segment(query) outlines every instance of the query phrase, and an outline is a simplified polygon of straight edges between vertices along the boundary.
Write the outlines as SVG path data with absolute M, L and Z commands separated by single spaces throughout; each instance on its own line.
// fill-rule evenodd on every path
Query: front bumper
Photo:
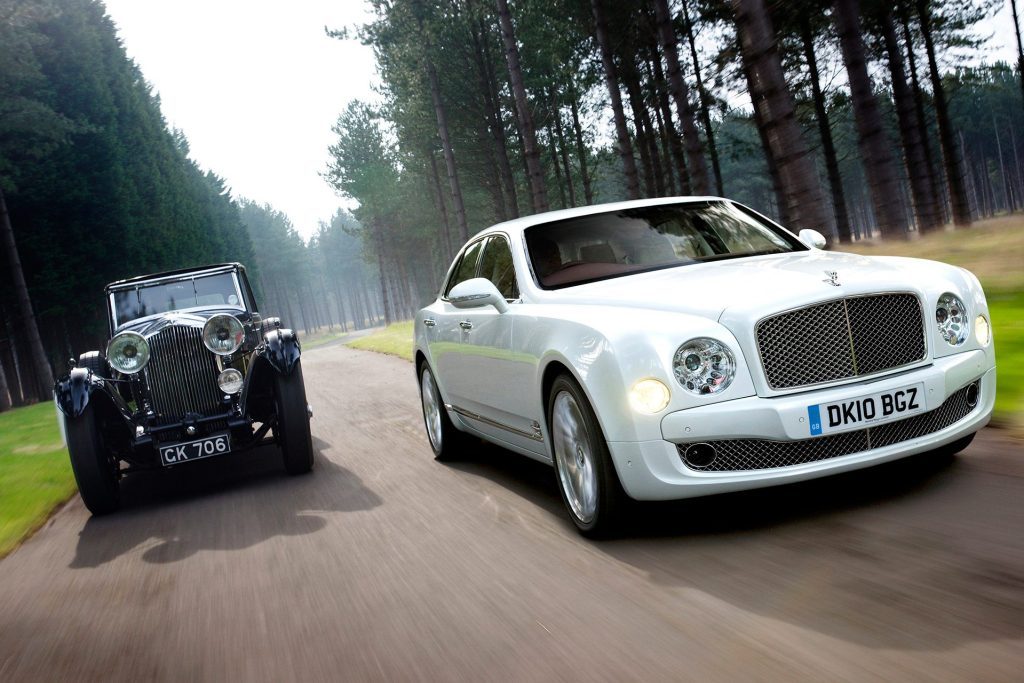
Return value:
M 935 360 L 931 365 L 876 380 L 770 398 L 752 397 L 671 413 L 662 420 L 663 439 L 637 442 L 609 442 L 609 448 L 623 487 L 632 498 L 639 500 L 672 500 L 794 482 L 865 467 L 932 450 L 955 441 L 982 428 L 990 419 L 995 399 L 996 373 L 989 356 L 982 351 L 973 351 Z M 680 455 L 679 444 L 745 439 L 787 442 L 810 439 L 807 405 L 851 399 L 920 382 L 925 385 L 926 412 L 938 409 L 954 394 L 976 380 L 981 387 L 977 405 L 961 419 L 941 429 L 884 446 L 847 454 L 829 455 L 811 462 L 767 469 L 724 471 L 701 471 L 687 466 Z

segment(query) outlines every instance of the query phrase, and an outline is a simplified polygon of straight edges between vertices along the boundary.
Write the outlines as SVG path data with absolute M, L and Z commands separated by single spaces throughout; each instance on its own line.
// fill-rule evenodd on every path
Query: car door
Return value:
M 530 364 L 522 362 L 513 352 L 513 338 L 518 306 L 519 290 L 509 242 L 505 235 L 495 234 L 489 237 L 483 246 L 477 270 L 477 277 L 490 280 L 510 305 L 507 312 L 501 314 L 492 306 L 462 310 L 459 317 L 460 339 L 460 364 L 468 382 L 464 394 L 463 415 L 473 426 L 489 436 L 529 448 L 536 444 L 539 426 L 525 416 L 528 411 L 523 409 L 532 397 L 528 386 L 533 375 Z
M 463 328 L 459 324 L 464 321 L 466 312 L 453 306 L 448 299 L 448 294 L 455 285 L 476 276 L 480 255 L 485 238 L 466 245 L 442 293 L 440 311 L 426 320 L 425 324 L 433 327 L 433 332 L 428 332 L 431 354 L 446 403 L 455 406 L 466 405 L 471 389 L 472 379 L 462 361 Z

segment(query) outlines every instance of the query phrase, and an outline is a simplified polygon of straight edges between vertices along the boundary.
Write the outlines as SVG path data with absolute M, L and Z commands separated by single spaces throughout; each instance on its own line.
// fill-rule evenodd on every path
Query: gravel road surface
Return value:
M 670 504 L 646 505 L 633 512 L 628 537 L 597 543 L 579 538 L 565 516 L 550 468 L 483 444 L 468 462 L 445 466 L 433 461 L 423 430 L 414 373 L 406 361 L 338 346 L 311 350 L 303 359 L 313 418 L 317 465 L 312 475 L 288 478 L 273 447 L 124 480 L 125 509 L 111 517 L 91 519 L 77 497 L 0 566 L 0 681 L 117 680 L 454 680 L 481 681 L 527 680 L 1023 680 L 1024 665 L 1024 457 L 1020 446 L 987 429 L 966 452 L 954 458 L 920 457 L 848 475 L 783 488 Z

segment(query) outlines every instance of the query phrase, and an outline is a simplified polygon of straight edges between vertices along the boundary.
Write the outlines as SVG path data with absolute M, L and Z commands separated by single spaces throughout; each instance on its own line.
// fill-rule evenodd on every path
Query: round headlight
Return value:
M 106 354 L 109 364 L 117 371 L 124 374 L 135 374 L 144 368 L 150 358 L 150 351 L 148 343 L 142 335 L 134 332 L 122 332 L 111 339 L 107 346 Z
M 681 345 L 673 357 L 673 370 L 676 378 L 680 385 L 689 392 L 698 395 L 714 394 L 723 391 L 731 384 L 736 372 L 736 364 L 734 356 L 727 346 L 716 340 L 709 338 L 698 338 Z
M 203 340 L 206 347 L 211 351 L 219 355 L 229 355 L 235 352 L 243 344 L 245 333 L 242 323 L 232 315 L 220 314 L 212 317 L 207 321 L 203 329 Z
M 951 346 L 961 346 L 966 340 L 970 331 L 967 310 L 961 299 L 951 293 L 945 293 L 939 298 L 936 309 L 936 322 L 939 333 Z
M 237 393 L 241 390 L 243 383 L 243 376 L 239 370 L 232 368 L 227 368 L 218 377 L 218 385 L 223 393 L 231 395 Z
M 978 315 L 975 320 L 975 336 L 981 346 L 987 346 L 991 339 L 991 332 L 988 320 L 982 315 Z
M 670 398 L 670 391 L 664 383 L 656 379 L 644 379 L 634 385 L 629 394 L 629 401 L 635 411 L 646 414 L 654 414 L 660 412 L 668 405 Z

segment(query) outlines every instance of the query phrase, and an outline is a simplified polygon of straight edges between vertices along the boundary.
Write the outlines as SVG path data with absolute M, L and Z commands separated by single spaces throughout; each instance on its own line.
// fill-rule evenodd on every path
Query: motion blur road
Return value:
M 333 345 L 303 356 L 318 460 L 312 475 L 288 479 L 273 448 L 125 479 L 123 511 L 107 518 L 90 518 L 77 497 L 0 566 L 0 681 L 107 680 L 615 680 L 1021 680 L 1024 669 L 1024 467 L 1019 446 L 988 430 L 957 458 L 922 457 L 840 477 L 782 488 L 672 504 L 646 505 L 633 512 L 627 538 L 597 543 L 579 538 L 563 512 L 550 468 L 483 444 L 469 462 L 453 465 L 434 463 L 423 430 L 414 373 L 408 362 Z

